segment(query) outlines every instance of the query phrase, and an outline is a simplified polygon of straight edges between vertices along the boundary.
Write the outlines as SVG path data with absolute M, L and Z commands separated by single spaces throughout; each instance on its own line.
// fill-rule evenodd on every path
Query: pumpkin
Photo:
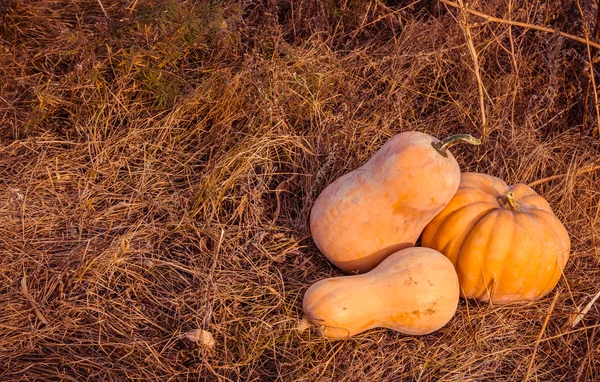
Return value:
M 454 157 L 446 150 L 451 146 L 462 141 L 477 145 L 480 141 L 468 135 L 457 135 L 440 142 L 435 138 L 421 132 L 405 132 L 395 136 L 385 143 L 375 155 L 361 167 L 339 178 L 324 189 L 315 202 L 310 214 L 310 227 L 313 239 L 320 251 L 335 265 L 344 271 L 361 273 L 371 270 L 389 255 L 401 249 L 413 246 L 427 223 L 445 207 L 457 190 L 460 180 L 460 169 Z
M 347 338 L 367 330 L 378 327 L 388 328 L 405 334 L 416 335 L 424 335 L 439 329 L 451 319 L 456 311 L 459 298 L 459 282 L 451 262 L 437 251 L 428 248 L 414 247 L 399 251 L 391 255 L 373 270 L 365 274 L 336 277 L 319 281 L 306 290 L 303 301 L 305 321 L 316 327 L 320 334 L 332 340 Z
M 537 299 L 549 293 L 557 283 L 570 254 L 570 240 L 567 231 L 555 215 L 547 201 L 523 183 L 509 186 L 499 178 L 477 173 L 464 173 L 461 177 L 460 187 L 452 200 L 426 227 L 422 236 L 422 245 L 438 250 L 450 259 L 456 269 L 464 297 L 501 304 Z

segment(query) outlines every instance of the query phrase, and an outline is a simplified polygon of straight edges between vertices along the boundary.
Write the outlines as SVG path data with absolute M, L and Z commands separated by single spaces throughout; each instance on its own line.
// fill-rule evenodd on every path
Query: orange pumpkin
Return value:
M 310 287 L 304 295 L 303 306 L 305 317 L 299 328 L 301 330 L 314 324 L 321 335 L 333 340 L 346 338 L 375 327 L 383 327 L 412 335 L 424 335 L 440 329 L 452 318 L 456 311 L 459 298 L 459 282 L 455 271 L 450 261 L 438 252 L 428 248 L 414 247 L 399 251 L 391 255 L 372 271 L 362 275 L 336 277 L 319 281 Z
M 452 200 L 427 226 L 422 235 L 422 245 L 439 251 L 449 258 L 455 267 L 459 278 L 463 297 L 496 303 L 500 304 L 537 299 L 547 294 L 557 285 L 570 253 L 570 241 L 568 233 L 553 212 L 547 201 L 523 183 L 509 186 L 499 178 L 477 173 L 464 173 L 461 177 L 460 187 Z
M 320 251 L 336 266 L 346 272 L 365 272 L 371 270 L 389 255 L 403 248 L 412 247 L 427 223 L 450 202 L 460 183 L 460 169 L 452 154 L 447 151 L 448 147 L 462 141 L 479 144 L 478 140 L 468 135 L 457 135 L 442 141 L 421 132 L 404 132 L 393 137 L 363 166 L 339 178 L 324 189 L 317 199 L 311 211 L 310 226 L 313 239 Z

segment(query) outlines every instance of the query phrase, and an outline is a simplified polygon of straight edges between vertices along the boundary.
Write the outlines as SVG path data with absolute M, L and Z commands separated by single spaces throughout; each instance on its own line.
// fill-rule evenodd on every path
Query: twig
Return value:
M 590 210 L 595 207 L 596 209 L 595 216 L 594 214 L 593 220 L 591 214 L 590 215 L 590 233 L 592 245 L 594 251 L 594 255 L 598 258 L 598 250 L 596 242 L 596 231 L 595 227 L 599 217 L 600 213 L 600 204 L 596 203 L 594 203 L 594 199 L 592 196 L 590 199 Z
M 272 219 L 272 224 L 275 224 L 278 218 L 280 213 L 281 207 L 280 193 L 284 191 L 286 192 L 290 190 L 291 185 L 296 178 L 295 174 L 289 178 L 278 185 L 275 191 L 276 195 L 276 201 L 277 203 L 275 212 Z
M 590 97 L 590 88 L 592 84 L 589 77 L 585 85 L 585 96 L 583 99 L 583 120 L 581 124 L 582 132 L 587 125 L 588 110 Z M 600 32 L 600 7 L 597 8 L 596 15 L 596 26 L 594 29 L 594 42 L 598 41 L 598 35 Z M 590 60 L 590 67 L 593 71 L 593 64 Z M 594 55 L 596 54 L 596 50 L 594 48 Z
M 586 363 L 588 364 L 590 363 L 590 359 L 593 352 L 597 346 L 594 342 L 595 337 L 597 332 L 598 327 L 595 327 L 592 332 L 591 336 L 588 342 L 588 349 L 585 356 L 583 357 L 584 359 L 581 363 L 579 368 L 578 369 L 576 376 L 575 382 L 579 382 L 581 379 L 582 374 L 585 369 Z
M 586 88 L 583 107 L 583 113 L 582 130 L 586 127 L 587 123 L 589 102 L 589 95 L 591 86 L 593 80 L 595 83 L 595 79 L 593 76 L 593 63 L 590 57 L 590 55 L 596 55 L 596 50 L 591 54 L 589 44 L 585 44 L 588 46 L 588 57 L 590 60 L 590 70 L 592 73 L 592 77 L 586 79 Z M 597 9 L 595 29 L 593 39 L 597 43 L 600 32 L 600 6 L 598 6 Z M 596 88 L 594 83 L 595 96 L 596 100 L 596 109 L 598 108 L 598 104 Z M 583 12 L 578 4 L 581 13 Z M 587 29 L 586 31 L 586 39 L 587 37 Z
M 127 9 L 131 12 L 135 11 L 135 9 L 137 6 L 139 0 L 133 0 L 130 4 L 126 9 Z
M 31 295 L 30 295 L 28 290 L 26 276 L 24 275 L 21 281 L 21 291 L 22 293 L 26 298 L 29 302 L 32 307 L 35 314 L 40 321 L 46 325 L 48 325 L 48 323 L 44 316 L 39 309 L 36 302 L 35 301 Z
M 592 86 L 594 89 L 594 104 L 596 111 L 596 128 L 592 129 L 592 135 L 595 133 L 596 129 L 600 128 L 600 109 L 598 109 L 598 91 L 596 88 L 596 81 L 594 71 L 594 61 L 592 61 L 592 51 L 590 48 L 589 34 L 587 28 L 588 27 L 584 27 L 587 52 L 588 56 L 588 60 L 590 65 L 590 77 L 588 80 L 588 85 L 586 91 L 586 103 L 589 93 L 589 86 L 591 81 Z M 584 18 L 583 9 L 581 9 L 581 5 L 577 0 L 577 7 L 582 18 Z M 600 20 L 596 19 L 596 26 L 595 36 L 594 40 L 598 38 L 598 24 L 597 24 Z M 596 15 L 597 18 L 600 17 L 600 7 L 598 7 L 598 12 Z
M 101 1 L 102 0 L 97 0 L 97 1 L 99 4 L 106 18 L 108 19 L 109 17 Z
M 484 89 L 483 84 L 481 77 L 480 68 L 478 61 L 478 56 L 475 48 L 470 30 L 470 26 L 468 24 L 468 18 L 466 8 L 463 3 L 462 0 L 458 0 L 461 8 L 463 11 L 463 23 L 462 28 L 466 38 L 467 46 L 473 60 L 474 66 L 474 70 L 478 86 L 480 106 L 482 122 L 482 135 L 483 139 L 487 139 L 487 121 L 485 105 Z
M 588 44 L 593 47 L 600 48 L 600 44 L 588 41 L 584 38 L 579 37 L 574 35 L 550 28 L 527 23 L 520 22 L 507 20 L 498 18 L 479 12 L 467 7 L 464 7 L 464 10 L 471 14 L 484 18 L 487 22 L 493 22 L 505 24 L 527 28 L 551 33 L 557 33 L 566 38 L 586 44 Z M 438 0 L 441 2 L 452 7 L 460 9 L 462 8 L 460 4 L 447 0 Z
M 548 182 L 549 181 L 562 178 L 567 176 L 569 174 L 567 173 L 563 174 L 555 175 L 537 180 L 528 184 L 529 187 L 531 187 Z M 575 173 L 575 176 L 577 176 L 590 172 L 600 169 L 600 165 L 595 165 L 597 166 L 590 166 L 586 168 L 583 168 L 579 170 Z
M 571 321 L 570 325 L 572 329 L 573 328 L 580 322 L 600 296 L 600 289 L 596 294 L 585 307 L 585 308 L 578 313 L 570 317 L 569 321 Z
M 529 378 L 530 373 L 534 362 L 539 344 L 542 337 L 545 331 L 548 322 L 552 312 L 554 308 L 560 292 L 557 291 L 551 304 L 549 308 L 544 321 L 541 329 L 538 335 L 530 361 L 528 367 L 525 377 L 523 381 L 526 382 Z
M 511 106 L 511 135 L 512 139 L 515 139 L 515 125 L 514 120 L 515 110 L 515 106 L 518 93 L 520 77 L 519 74 L 519 67 L 515 55 L 515 45 L 512 33 L 512 26 L 508 26 L 508 33 L 510 44 L 511 51 L 510 52 L 511 61 L 512 61 L 515 73 L 515 78 L 516 80 L 513 86 L 513 90 Z M 508 16 L 510 20 L 513 8 L 511 0 L 509 0 L 508 7 Z

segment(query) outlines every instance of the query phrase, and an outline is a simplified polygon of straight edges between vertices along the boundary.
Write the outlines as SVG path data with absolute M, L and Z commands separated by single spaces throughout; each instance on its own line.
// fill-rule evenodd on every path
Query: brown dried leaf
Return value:
M 215 344 L 213 335 L 209 332 L 202 329 L 196 329 L 188 332 L 184 334 L 181 338 L 186 339 L 190 341 L 206 347 L 210 349 L 214 348 Z

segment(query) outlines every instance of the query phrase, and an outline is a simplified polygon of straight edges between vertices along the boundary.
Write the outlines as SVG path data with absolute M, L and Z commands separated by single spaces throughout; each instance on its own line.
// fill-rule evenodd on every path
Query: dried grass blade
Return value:
M 467 45 L 474 64 L 474 71 L 478 85 L 480 109 L 482 122 L 482 132 L 481 132 L 483 139 L 487 139 L 487 120 L 485 102 L 485 90 L 483 85 L 479 63 L 478 55 L 474 45 L 472 36 L 468 22 L 468 14 L 462 0 L 458 0 L 463 14 L 463 24 L 461 26 L 465 35 Z
M 471 14 L 484 18 L 486 21 L 506 24 L 516 26 L 552 33 L 557 33 L 566 38 L 586 44 L 588 44 L 593 47 L 600 48 L 600 44 L 587 41 L 583 38 L 557 30 L 550 28 L 527 23 L 507 20 L 494 17 L 477 11 L 467 7 L 464 7 L 464 10 Z M 457 8 L 463 8 L 460 4 L 447 0 L 438 0 L 441 2 L 452 7 Z
M 30 295 L 28 290 L 26 276 L 24 276 L 21 280 L 21 290 L 22 294 L 26 297 L 32 307 L 34 312 L 36 316 L 40 321 L 46 325 L 48 325 L 48 322 L 37 306 L 37 304 L 31 295 Z
M 589 311 L 594 303 L 600 298 L 600 289 L 596 294 L 585 307 L 582 311 L 571 316 L 569 320 L 570 324 L 570 327 L 573 328 L 580 322 Z
M 556 291 L 555 295 L 549 308 L 542 326 L 535 344 L 534 348 L 528 367 L 526 374 L 523 381 L 528 381 L 531 371 L 536 355 L 539 344 L 544 333 L 548 322 L 556 303 L 560 292 Z
M 547 177 L 537 180 L 528 184 L 529 187 L 531 187 L 548 182 L 549 181 L 562 178 L 568 176 L 568 172 L 564 174 L 560 174 Z M 599 169 L 600 169 L 600 165 L 595 165 L 597 166 L 589 166 L 581 169 L 576 172 L 575 175 L 576 176 L 595 171 Z

